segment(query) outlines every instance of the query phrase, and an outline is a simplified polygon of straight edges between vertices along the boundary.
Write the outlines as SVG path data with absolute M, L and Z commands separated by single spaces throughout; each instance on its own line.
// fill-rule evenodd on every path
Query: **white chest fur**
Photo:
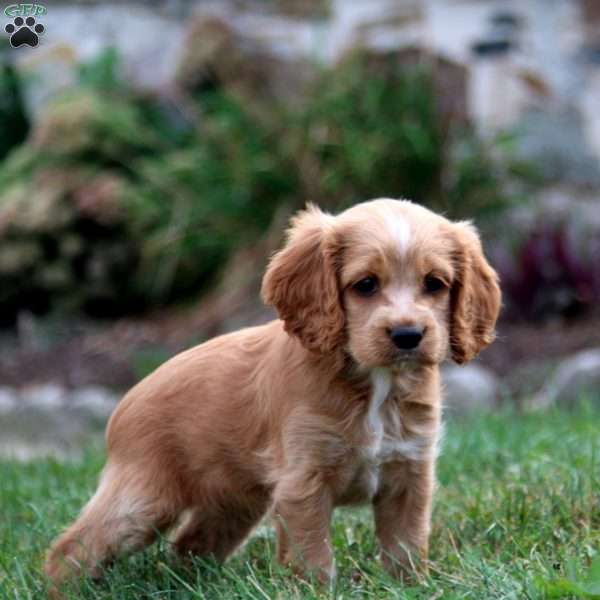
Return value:
M 431 435 L 420 435 L 413 432 L 409 436 L 403 427 L 400 409 L 397 402 L 389 401 L 393 391 L 393 378 L 391 373 L 384 369 L 376 369 L 371 373 L 372 390 L 366 417 L 367 443 L 363 448 L 363 455 L 366 469 L 368 494 L 371 498 L 380 487 L 380 475 L 381 465 L 387 462 L 417 460 L 423 457 L 432 445 Z
M 388 370 L 382 369 L 376 369 L 371 373 L 372 391 L 367 414 L 367 426 L 370 436 L 370 443 L 367 451 L 370 456 L 374 458 L 380 454 L 382 449 L 384 434 L 384 425 L 382 411 L 383 405 L 389 396 L 392 388 L 392 379 L 391 374 Z

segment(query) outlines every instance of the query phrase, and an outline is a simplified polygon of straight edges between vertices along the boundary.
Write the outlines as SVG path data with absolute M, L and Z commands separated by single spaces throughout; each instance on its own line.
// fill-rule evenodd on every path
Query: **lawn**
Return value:
M 600 413 L 589 407 L 575 413 L 553 412 L 525 415 L 510 413 L 477 417 L 448 425 L 439 465 L 439 482 L 431 543 L 430 574 L 405 587 L 387 576 L 377 561 L 369 510 L 338 510 L 333 524 L 338 573 L 336 586 L 326 591 L 308 582 L 301 582 L 273 563 L 274 540 L 269 528 L 262 525 L 242 551 L 222 567 L 202 560 L 189 567 L 176 562 L 164 541 L 143 553 L 116 562 L 102 583 L 78 582 L 72 598 L 164 599 L 195 598 L 234 599 L 340 598 L 473 599 L 572 597 L 600 599 Z M 39 567 L 50 540 L 70 521 L 91 493 L 103 461 L 103 451 L 91 448 L 82 459 L 70 462 L 42 460 L 25 464 L 0 461 L 0 598 L 44 598 L 44 584 Z

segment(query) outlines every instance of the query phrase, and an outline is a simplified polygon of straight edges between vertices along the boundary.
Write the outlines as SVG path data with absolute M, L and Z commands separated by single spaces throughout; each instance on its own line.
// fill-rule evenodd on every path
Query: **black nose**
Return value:
M 416 348 L 422 339 L 423 335 L 422 329 L 411 327 L 395 327 L 390 330 L 390 336 L 394 344 L 398 349 L 409 350 Z

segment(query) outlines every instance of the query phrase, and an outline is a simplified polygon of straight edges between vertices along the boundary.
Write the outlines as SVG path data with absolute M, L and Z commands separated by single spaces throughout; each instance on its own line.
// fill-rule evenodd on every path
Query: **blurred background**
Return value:
M 482 233 L 486 252 L 501 276 L 505 302 L 497 342 L 469 366 L 444 368 L 450 415 L 508 405 L 524 408 L 572 403 L 586 393 L 600 403 L 600 3 L 596 0 L 198 0 L 161 2 L 47 2 L 36 19 L 45 29 L 36 47 L 12 47 L 3 27 L 14 19 L 3 11 L 0 47 L 0 453 L 27 457 L 48 452 L 69 453 L 87 441 L 127 388 L 173 354 L 217 334 L 274 318 L 259 300 L 260 279 L 269 254 L 279 245 L 287 218 L 309 200 L 332 212 L 377 196 L 410 198 L 452 218 L 473 219 Z

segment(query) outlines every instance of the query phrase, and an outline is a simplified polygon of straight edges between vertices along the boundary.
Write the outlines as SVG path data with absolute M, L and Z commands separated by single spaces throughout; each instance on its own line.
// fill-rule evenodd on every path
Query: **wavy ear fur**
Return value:
M 501 306 L 501 294 L 496 273 L 485 258 L 479 237 L 475 229 L 469 222 L 455 223 L 458 245 L 457 258 L 458 276 L 452 289 L 451 295 L 450 343 L 453 360 L 459 364 L 467 363 L 495 339 L 495 326 Z
M 334 352 L 340 348 L 345 322 L 345 315 L 341 304 L 335 264 L 336 245 L 333 234 L 333 217 L 324 213 L 315 206 L 309 205 L 306 210 L 300 212 L 292 219 L 285 246 L 272 257 L 262 282 L 262 297 L 265 303 L 274 306 L 284 323 L 287 332 L 298 337 L 302 344 L 309 350 L 323 354 Z

